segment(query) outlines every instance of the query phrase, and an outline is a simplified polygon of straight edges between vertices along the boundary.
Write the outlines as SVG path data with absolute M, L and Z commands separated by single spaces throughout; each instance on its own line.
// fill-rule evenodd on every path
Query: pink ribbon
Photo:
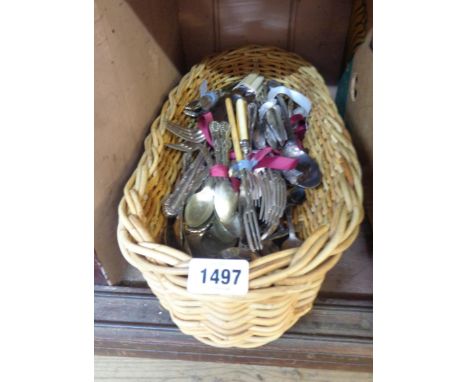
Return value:
M 271 147 L 267 147 L 258 151 L 251 156 L 250 160 L 257 162 L 254 168 L 269 168 L 279 170 L 290 170 L 296 168 L 297 164 L 297 159 L 285 157 L 280 155 L 268 155 L 275 152 Z
M 197 126 L 200 131 L 202 131 L 203 134 L 206 140 L 210 146 L 213 146 L 211 136 L 209 129 L 209 124 L 213 121 L 213 117 L 211 111 L 200 116 L 199 117 L 197 122 Z
M 279 170 L 289 170 L 294 169 L 297 165 L 297 159 L 290 158 L 279 155 L 279 151 L 274 150 L 270 147 L 266 147 L 251 154 L 249 159 L 254 164 L 253 168 L 269 168 Z M 290 117 L 291 124 L 296 124 L 294 131 L 299 145 L 302 146 L 302 141 L 304 137 L 306 129 L 306 125 L 305 118 L 300 114 L 295 114 Z M 209 129 L 209 125 L 213 120 L 213 115 L 209 112 L 198 117 L 197 126 L 203 134 L 209 145 L 212 146 L 212 141 Z M 218 164 L 211 167 L 210 172 L 210 176 L 228 178 L 229 169 L 226 166 Z M 238 179 L 236 178 L 230 178 L 232 184 L 234 189 L 239 189 Z M 230 159 L 235 160 L 235 156 L 234 151 L 231 150 L 229 154 Z
M 215 164 L 217 165 L 213 165 L 210 169 L 210 175 L 214 177 L 217 177 L 228 178 L 229 171 L 228 167 L 222 164 Z
M 279 170 L 290 170 L 296 168 L 298 161 L 297 159 L 280 156 L 273 156 L 269 157 L 266 157 L 259 162 L 254 168 L 269 168 Z
M 227 166 L 220 164 L 215 164 L 217 165 L 213 165 L 210 169 L 210 175 L 214 177 L 230 178 L 229 179 L 232 187 L 235 192 L 239 192 L 240 186 L 240 180 L 234 177 L 229 177 L 229 169 Z
M 294 169 L 297 165 L 297 159 L 290 158 L 279 155 L 281 153 L 277 150 L 275 150 L 270 147 L 266 147 L 250 154 L 249 160 L 253 162 L 253 168 L 269 168 L 279 170 L 287 170 Z M 231 151 L 229 155 L 231 160 L 236 160 L 235 156 L 234 151 Z

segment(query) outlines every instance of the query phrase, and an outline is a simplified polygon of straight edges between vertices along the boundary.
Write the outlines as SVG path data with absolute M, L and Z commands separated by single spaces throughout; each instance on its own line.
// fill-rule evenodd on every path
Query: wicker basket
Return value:
M 119 206 L 118 242 L 126 260 L 140 270 L 154 293 L 182 331 L 211 346 L 251 348 L 260 346 L 278 338 L 310 310 L 326 274 L 339 260 L 343 251 L 351 245 L 358 233 L 363 216 L 362 201 L 361 170 L 352 143 L 322 78 L 312 66 L 297 55 L 272 47 L 250 46 L 209 57 L 191 69 L 171 92 L 161 111 L 161 115 L 153 122 L 149 136 L 145 139 L 145 151 L 137 167 L 124 189 L 124 197 Z M 169 119 L 186 125 L 189 121 L 183 113 L 183 106 L 198 96 L 201 82 L 206 78 L 209 88 L 220 88 L 240 79 L 250 72 L 258 72 L 301 92 L 312 100 L 313 108 L 308 120 L 309 127 L 303 144 L 318 162 L 323 174 L 323 184 L 316 190 L 307 190 L 307 201 L 294 209 L 293 218 L 299 236 L 305 241 L 301 247 L 282 251 L 262 257 L 250 263 L 249 294 L 239 297 L 192 295 L 186 291 L 189 256 L 185 253 L 161 244 L 166 221 L 161 208 L 161 201 L 171 190 L 181 168 L 181 153 L 163 148 L 164 144 L 177 141 L 165 128 L 161 121 Z

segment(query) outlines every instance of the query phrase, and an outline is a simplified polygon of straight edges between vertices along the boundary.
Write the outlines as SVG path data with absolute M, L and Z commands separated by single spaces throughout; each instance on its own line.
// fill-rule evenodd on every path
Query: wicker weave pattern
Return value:
M 171 92 L 159 116 L 152 125 L 151 132 L 145 141 L 145 151 L 135 171 L 124 188 L 124 196 L 119 206 L 118 241 L 124 257 L 142 272 L 150 287 L 182 331 L 209 345 L 227 347 L 257 347 L 277 339 L 303 315 L 310 310 L 327 271 L 334 266 L 356 237 L 363 217 L 362 200 L 361 171 L 351 140 L 323 81 L 315 68 L 298 56 L 277 48 L 254 46 L 248 46 L 210 57 L 192 68 Z M 189 255 L 175 249 L 160 244 L 165 222 L 161 207 L 161 199 L 170 192 L 181 168 L 180 153 L 163 148 L 165 143 L 177 141 L 160 122 L 166 119 L 186 124 L 190 121 L 182 113 L 184 105 L 197 97 L 201 82 L 206 78 L 210 89 L 222 87 L 239 80 L 252 71 L 280 82 L 307 95 L 312 100 L 313 110 L 308 121 L 309 127 L 304 142 L 311 155 L 316 158 L 323 173 L 323 185 L 317 190 L 307 190 L 307 202 L 294 210 L 294 221 L 300 237 L 306 239 L 301 247 L 270 254 L 251 262 L 249 292 L 246 296 L 238 297 L 191 295 L 186 290 Z

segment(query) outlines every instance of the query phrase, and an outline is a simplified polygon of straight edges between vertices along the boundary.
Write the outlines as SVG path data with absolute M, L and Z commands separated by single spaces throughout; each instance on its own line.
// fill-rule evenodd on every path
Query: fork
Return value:
M 266 224 L 266 231 L 262 234 L 261 239 L 264 240 L 276 230 L 280 222 L 280 219 L 283 214 L 286 207 L 287 197 L 287 187 L 285 182 L 281 175 L 276 171 L 266 169 L 264 179 L 267 185 L 265 187 L 272 191 L 267 196 L 267 200 L 261 201 L 265 204 L 263 207 L 264 215 L 263 220 Z
M 183 152 L 183 161 L 182 172 L 185 172 L 189 166 L 192 159 L 192 153 L 197 152 L 195 151 L 200 151 L 203 156 L 208 167 L 212 167 L 212 161 L 211 156 L 208 150 L 204 144 L 199 144 L 188 141 L 184 141 L 176 144 L 169 143 L 165 145 L 166 147 Z
M 253 186 L 251 183 L 252 178 L 248 177 L 246 168 L 240 171 L 241 177 L 240 204 L 243 219 L 245 234 L 249 248 L 253 251 L 257 251 L 262 249 L 261 236 L 256 213 L 251 194 L 249 191 Z M 236 102 L 237 123 L 235 118 L 231 99 L 227 98 L 225 102 L 229 121 L 232 131 L 232 139 L 237 161 L 247 158 L 249 144 L 248 139 L 247 116 L 245 99 L 239 98 Z M 241 141 L 243 150 L 241 150 Z
M 175 143 L 177 144 L 169 143 L 165 144 L 165 147 L 184 152 L 189 153 L 199 150 L 199 147 L 195 144 L 191 142 L 185 141 L 187 142 Z
M 166 127 L 170 132 L 179 137 L 187 141 L 195 143 L 201 143 L 205 141 L 205 137 L 201 131 L 197 129 L 194 129 L 183 127 L 175 123 L 166 120 Z

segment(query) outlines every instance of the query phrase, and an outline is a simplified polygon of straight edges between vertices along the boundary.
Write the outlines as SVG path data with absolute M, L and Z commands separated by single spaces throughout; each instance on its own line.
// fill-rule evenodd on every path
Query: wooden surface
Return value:
M 160 0 L 120 1 L 95 0 L 95 122 L 94 151 L 95 164 L 94 168 L 95 200 L 94 214 L 95 218 L 95 251 L 106 272 L 110 283 L 119 281 L 127 263 L 120 254 L 116 239 L 117 213 L 117 204 L 122 195 L 123 186 L 134 169 L 143 149 L 143 141 L 148 131 L 149 124 L 154 118 L 169 90 L 178 82 L 182 60 L 182 51 L 177 19 L 177 11 L 175 3 Z
M 358 372 L 331 370 L 317 370 L 301 368 L 274 367 L 270 366 L 240 365 L 206 362 L 175 361 L 165 360 L 152 360 L 140 358 L 112 357 L 96 356 L 94 361 L 95 381 L 158 382 L 158 381 L 225 382 L 239 381 L 244 382 L 261 382 L 265 381 L 272 382 L 297 382 L 302 381 L 325 382 L 361 382 L 372 381 L 372 374 L 368 372 Z
M 351 11 L 352 0 L 302 0 L 297 2 L 294 31 L 292 50 L 301 55 L 313 64 L 323 76 L 327 83 L 334 84 L 338 82 L 342 72 L 342 63 Z
M 240 47 L 247 44 L 257 44 L 272 45 L 299 53 L 314 65 L 329 83 L 336 84 L 340 75 L 351 9 L 352 0 L 203 0 L 199 1 L 185 0 L 178 0 L 179 18 L 187 69 L 208 54 L 226 49 Z
M 262 347 L 253 349 L 217 348 L 205 345 L 191 337 L 183 334 L 172 322 L 167 311 L 162 308 L 149 289 L 118 287 L 95 286 L 95 354 L 187 360 L 206 361 L 293 367 L 318 368 L 363 371 L 370 371 L 372 367 L 372 303 L 371 299 L 318 297 L 313 310 L 306 315 L 281 338 Z

